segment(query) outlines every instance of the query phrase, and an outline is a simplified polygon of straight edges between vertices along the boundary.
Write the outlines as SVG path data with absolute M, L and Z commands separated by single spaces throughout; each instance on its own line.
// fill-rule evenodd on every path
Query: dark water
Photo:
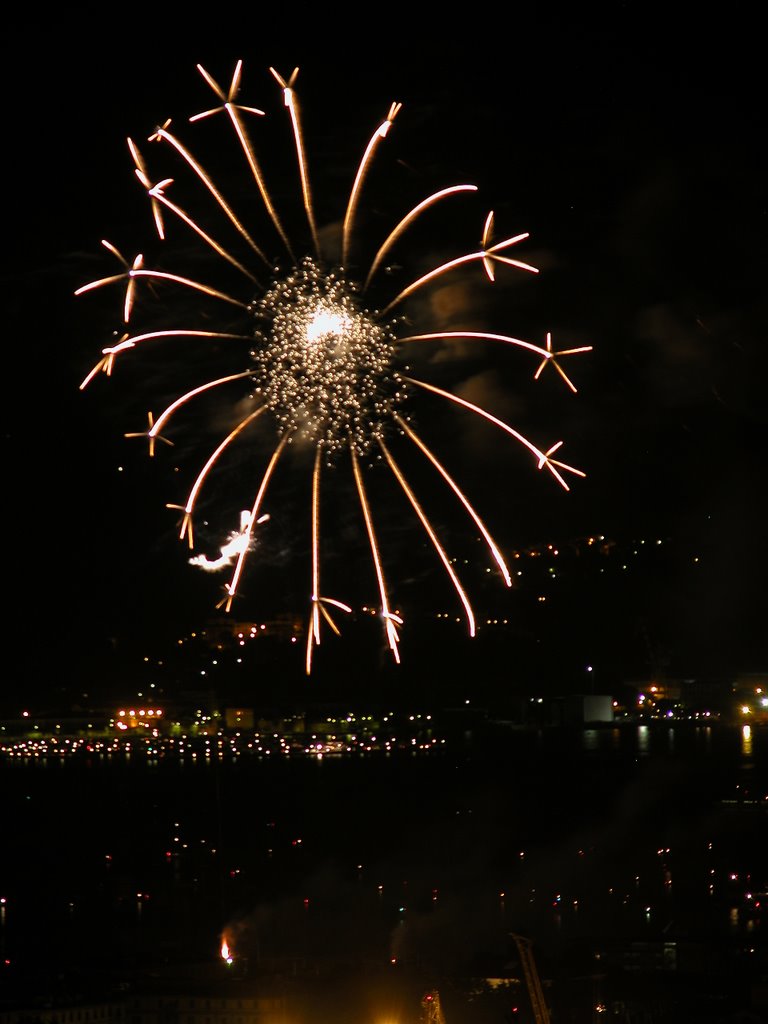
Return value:
M 595 975 L 595 962 L 621 969 L 633 944 L 677 942 L 677 956 L 690 958 L 690 970 L 706 973 L 711 961 L 756 978 L 765 967 L 768 885 L 768 729 L 742 730 L 718 723 L 709 727 L 686 724 L 529 731 L 500 728 L 450 739 L 434 753 L 323 758 L 199 757 L 79 754 L 65 759 L 3 759 L 0 763 L 2 955 L 6 980 L 37 972 L 125 973 L 169 963 L 214 962 L 224 928 L 240 962 L 262 967 L 308 960 L 385 964 L 395 958 L 437 977 L 499 974 L 511 955 L 510 932 L 531 937 L 544 971 Z

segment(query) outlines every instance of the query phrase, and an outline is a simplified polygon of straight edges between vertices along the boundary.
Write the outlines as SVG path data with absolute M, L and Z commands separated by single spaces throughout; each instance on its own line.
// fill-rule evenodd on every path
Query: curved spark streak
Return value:
M 147 141 L 157 141 L 164 140 L 170 143 L 183 158 L 197 175 L 221 208 L 232 224 L 258 257 L 266 264 L 268 264 L 266 257 L 250 235 L 242 223 L 216 187 L 208 174 L 181 142 L 166 129 L 171 121 L 167 121 L 163 126 L 157 128 Z
M 577 394 L 577 389 L 557 361 L 557 357 L 585 353 L 593 350 L 591 345 L 556 351 L 552 350 L 551 333 L 547 333 L 546 348 L 509 336 L 485 332 L 435 332 L 427 334 L 408 336 L 397 339 L 398 344 L 432 340 L 469 339 L 482 339 L 501 342 L 524 348 L 538 354 L 542 357 L 542 361 L 534 374 L 534 380 L 538 379 L 546 365 L 550 362 L 572 392 Z
M 78 288 L 73 294 L 78 296 L 96 288 L 125 280 L 130 278 L 130 270 L 127 270 L 126 272 L 114 275 L 91 282 Z M 124 323 L 126 319 L 124 315 Z
M 525 447 L 535 455 L 538 461 L 538 468 L 546 467 L 566 491 L 570 490 L 567 483 L 555 467 L 559 467 L 583 478 L 587 475 L 581 471 L 568 465 L 549 458 L 553 451 L 561 446 L 563 442 L 559 442 L 545 453 L 539 449 L 523 435 L 506 423 L 483 409 L 449 392 L 435 386 L 411 377 L 403 377 L 406 381 L 451 401 L 474 412 L 499 427 L 522 443 Z
M 382 566 L 371 514 L 355 448 L 351 447 L 350 452 L 355 480 L 368 536 L 381 599 L 381 614 L 384 621 L 388 643 L 398 665 L 400 661 L 400 656 L 398 647 L 399 637 L 396 624 L 402 624 L 402 619 L 390 610 Z
M 538 269 L 529 264 L 496 255 L 493 250 L 500 246 L 495 246 L 491 249 L 485 249 L 456 258 L 434 269 L 413 282 L 399 293 L 382 311 L 382 315 L 386 315 L 407 297 L 417 290 L 438 277 L 466 263 L 477 261 L 485 262 L 491 257 L 512 266 L 534 273 L 539 273 Z M 512 245 L 529 237 L 528 233 L 524 233 L 499 244 L 503 246 Z
M 103 349 L 104 354 L 116 355 L 121 351 L 131 348 L 146 341 L 170 337 L 185 337 L 216 338 L 240 340 L 249 340 L 247 336 L 240 334 L 216 331 L 208 331 L 193 329 L 186 330 L 180 329 L 172 329 L 145 333 L 128 338 L 122 341 L 115 346 Z
M 150 340 L 166 337 L 195 337 L 249 340 L 246 336 L 236 334 L 191 330 L 169 330 L 148 333 L 131 337 L 125 334 L 116 345 L 104 348 L 102 352 L 103 358 L 99 360 L 86 376 L 79 386 L 79 390 L 83 390 L 93 379 L 102 370 L 107 376 L 111 376 L 115 358 L 122 352 L 135 347 L 139 343 Z
M 282 240 L 291 259 L 296 262 L 289 240 L 274 206 L 253 147 L 239 113 L 241 111 L 257 115 L 264 115 L 264 111 L 234 103 L 239 87 L 243 61 L 239 60 L 236 66 L 229 92 L 227 95 L 207 71 L 198 63 L 197 69 L 219 98 L 223 101 L 222 107 L 189 117 L 191 123 L 215 114 L 220 110 L 224 110 L 230 119 L 251 170 L 253 177 L 271 220 Z
M 320 476 L 322 461 L 321 449 L 317 447 L 313 472 L 312 501 L 312 583 L 311 606 L 311 622 L 308 630 L 305 667 L 307 676 L 311 673 L 313 644 L 320 645 L 320 611 L 324 617 L 334 631 L 338 634 L 338 630 L 330 614 L 322 607 L 320 595 L 319 570 L 319 498 Z
M 182 510 L 184 514 L 180 530 L 179 539 L 183 540 L 187 536 L 190 550 L 193 546 L 193 537 L 192 516 L 197 498 L 201 488 L 210 471 L 231 442 L 255 419 L 266 411 L 266 406 L 261 406 L 255 410 L 242 420 L 218 446 L 211 455 L 198 475 Z M 169 508 L 178 507 L 169 505 Z
M 319 585 L 319 480 L 321 468 L 321 448 L 317 447 L 315 454 L 312 482 L 311 524 L 312 534 L 312 581 L 310 626 L 308 630 L 305 661 L 306 674 L 310 675 L 311 671 L 313 644 L 320 644 L 320 630 L 318 605 Z
M 335 634 L 339 637 L 340 631 L 326 605 L 348 613 L 352 611 L 350 606 L 337 600 L 320 595 L 319 556 L 320 530 L 319 522 L 320 502 L 320 477 L 322 462 L 322 449 L 318 447 L 315 453 L 312 482 L 312 583 L 311 608 L 305 655 L 305 671 L 307 676 L 311 675 L 313 647 L 321 643 L 320 620 L 321 615 Z
M 127 142 L 131 155 L 134 161 L 136 177 L 149 194 L 152 215 L 158 235 L 162 241 L 165 237 L 164 224 L 161 209 L 156 197 L 152 193 L 153 186 L 142 155 L 138 148 L 129 136 Z
M 165 409 L 148 434 L 150 438 L 158 436 L 160 429 L 168 420 L 172 414 L 194 397 L 207 391 L 232 381 L 251 377 L 253 373 L 249 370 L 210 381 L 191 390 L 178 398 Z
M 402 107 L 401 103 L 392 103 L 386 118 L 375 131 L 367 146 L 360 164 L 351 192 L 343 225 L 342 265 L 346 267 L 348 262 L 352 227 L 358 204 L 360 193 L 364 179 L 377 147 L 386 136 L 397 114 Z
M 139 269 L 129 271 L 130 278 L 145 277 L 155 280 L 167 280 L 201 292 L 243 309 L 248 309 L 247 304 L 219 290 L 200 282 L 177 275 L 171 273 Z
M 243 309 L 248 309 L 247 304 L 206 284 L 166 272 L 131 268 L 125 274 L 115 275 L 92 282 L 77 289 L 74 294 L 79 295 L 96 288 L 128 278 L 130 282 L 138 278 L 147 278 L 153 280 L 164 280 L 173 282 L 216 298 Z M 130 311 L 126 295 L 126 307 L 123 322 L 128 323 Z
M 451 580 L 465 609 L 467 616 L 470 636 L 475 637 L 475 618 L 466 594 L 453 568 L 443 547 L 415 495 L 382 438 L 378 441 L 390 468 L 403 489 L 429 537 Z
M 540 346 L 509 336 L 485 332 L 461 331 L 437 332 L 418 335 L 412 335 L 397 339 L 398 344 L 432 340 L 469 339 L 476 339 L 496 341 L 527 349 L 541 356 L 545 362 L 550 359 L 553 354 Z
M 162 218 L 160 214 L 160 204 L 174 214 L 215 252 L 243 274 L 257 286 L 259 282 L 255 275 L 201 227 L 199 223 L 184 210 L 169 200 L 164 190 L 173 183 L 173 178 L 166 178 L 154 184 L 139 167 L 140 155 L 135 144 L 128 138 L 128 143 L 136 165 L 136 176 L 146 190 L 146 194 L 150 199 L 161 239 L 165 238 Z M 261 259 L 266 260 L 262 254 Z
M 247 529 L 243 531 L 243 535 L 246 539 L 246 544 L 239 554 L 234 573 L 230 582 L 226 587 L 227 595 L 225 606 L 226 611 L 230 610 L 232 601 L 236 593 L 244 562 L 250 546 L 250 539 L 253 527 L 257 520 L 258 514 L 271 476 L 283 450 L 291 436 L 286 434 L 280 440 L 271 458 L 265 471 L 250 514 Z
M 226 260 L 256 285 L 259 279 L 253 274 L 218 242 L 200 227 L 195 220 L 180 207 L 174 203 L 165 195 L 164 188 L 172 183 L 172 179 L 166 179 L 146 190 L 151 200 L 160 203 L 172 212 L 186 224 L 211 248 L 219 255 Z
M 300 70 L 296 67 L 287 83 L 274 68 L 270 67 L 270 72 L 283 89 L 284 99 L 285 104 L 289 111 L 293 132 L 301 181 L 305 209 L 314 245 L 315 255 L 320 256 L 320 248 L 314 214 L 311 190 L 303 141 L 298 102 L 295 92 L 292 87 Z
M 395 413 L 395 420 L 403 431 L 417 446 L 433 465 L 456 495 L 475 524 L 486 542 L 493 557 L 502 574 L 507 587 L 512 587 L 512 580 L 507 566 L 502 554 L 484 524 L 464 493 L 447 470 L 423 441 L 399 415 Z
M 429 207 L 440 200 L 450 195 L 460 192 L 469 191 L 476 192 L 478 186 L 467 184 L 445 188 L 435 193 L 421 202 L 405 216 L 387 237 L 374 258 L 364 284 L 364 290 L 368 289 L 372 278 L 388 252 L 403 233 L 417 218 L 423 212 Z

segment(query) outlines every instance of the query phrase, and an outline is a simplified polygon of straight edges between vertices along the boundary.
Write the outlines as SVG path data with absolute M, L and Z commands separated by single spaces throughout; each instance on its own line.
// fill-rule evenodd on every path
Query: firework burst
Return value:
M 311 252 L 297 256 L 266 184 L 247 122 L 264 111 L 238 103 L 243 64 L 239 61 L 226 91 L 202 66 L 198 70 L 220 103 L 189 119 L 193 123 L 220 113 L 226 116 L 252 176 L 256 198 L 280 243 L 285 269 L 270 261 L 202 164 L 165 121 L 147 139 L 174 151 L 187 175 L 203 186 L 223 228 L 216 230 L 171 197 L 173 178 L 153 179 L 140 146 L 128 139 L 137 179 L 148 195 L 156 230 L 163 241 L 169 218 L 182 223 L 241 283 L 236 290 L 146 266 L 142 253 L 129 260 L 110 242 L 103 243 L 122 270 L 81 287 L 76 295 L 115 283 L 124 285 L 121 332 L 82 382 L 82 389 L 100 373 L 112 376 L 118 359 L 131 350 L 168 339 L 231 345 L 241 361 L 236 371 L 206 380 L 180 395 L 156 417 L 149 412 L 147 429 L 127 436 L 147 438 L 152 456 L 158 441 L 170 442 L 162 433 L 178 410 L 208 391 L 224 395 L 239 418 L 203 463 L 183 505 L 168 505 L 181 511 L 180 537 L 193 551 L 196 505 L 224 453 L 258 424 L 270 419 L 277 439 L 236 532 L 230 534 L 219 558 L 191 557 L 189 562 L 208 570 L 232 568 L 222 604 L 228 612 L 236 595 L 258 523 L 266 521 L 265 500 L 276 466 L 288 445 L 303 443 L 314 450 L 311 474 L 311 587 L 306 649 L 307 674 L 324 624 L 338 635 L 338 614 L 352 611 L 346 602 L 325 594 L 321 586 L 321 481 L 325 467 L 348 458 L 371 553 L 387 644 L 398 662 L 401 620 L 390 599 L 364 471 L 367 458 L 380 458 L 391 471 L 423 527 L 463 606 L 471 636 L 476 627 L 470 601 L 434 528 L 392 451 L 391 436 L 402 436 L 436 470 L 482 536 L 507 586 L 512 582 L 502 554 L 464 492 L 410 422 L 408 398 L 421 389 L 483 418 L 517 440 L 566 491 L 566 474 L 585 474 L 554 457 L 563 442 L 541 447 L 486 410 L 409 372 L 401 356 L 409 346 L 455 339 L 483 339 L 531 352 L 536 359 L 535 380 L 550 364 L 573 393 L 577 389 L 560 364 L 563 357 L 589 351 L 588 346 L 555 351 L 549 333 L 544 346 L 505 335 L 469 331 L 407 333 L 399 310 L 409 297 L 460 266 L 479 264 L 492 284 L 499 266 L 536 273 L 536 268 L 508 254 L 528 237 L 524 232 L 494 243 L 494 215 L 489 212 L 482 225 L 480 248 L 439 265 L 400 289 L 382 308 L 367 308 L 372 279 L 384 269 L 395 245 L 425 211 L 454 196 L 478 191 L 473 184 L 454 185 L 433 193 L 404 215 L 382 242 L 364 275 L 355 281 L 348 272 L 361 193 L 373 158 L 401 109 L 393 103 L 367 145 L 351 188 L 342 225 L 341 258 L 334 266 L 324 258 L 316 222 L 295 83 L 298 68 L 287 79 L 271 68 L 288 110 Z M 218 325 L 142 331 L 132 329 L 137 293 L 144 284 L 154 293 L 171 286 L 181 295 L 184 316 L 199 303 L 210 302 L 225 312 Z

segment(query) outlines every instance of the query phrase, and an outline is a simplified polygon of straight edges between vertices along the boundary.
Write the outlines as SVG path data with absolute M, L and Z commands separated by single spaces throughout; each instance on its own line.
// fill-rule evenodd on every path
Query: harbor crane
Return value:
M 446 1024 L 445 1017 L 442 1008 L 438 991 L 436 989 L 432 989 L 423 996 L 421 1002 L 422 1011 L 421 1018 L 421 1024 Z
M 516 945 L 533 1013 L 535 1024 L 550 1024 L 550 1016 L 532 950 L 532 944 L 530 940 L 520 935 L 514 933 L 510 934 Z
M 550 1014 L 544 995 L 538 971 L 533 954 L 531 941 L 523 936 L 511 932 L 511 937 L 516 945 L 535 1024 L 550 1024 Z M 421 998 L 421 1009 L 420 1024 L 446 1024 L 439 993 L 436 989 L 431 989 Z

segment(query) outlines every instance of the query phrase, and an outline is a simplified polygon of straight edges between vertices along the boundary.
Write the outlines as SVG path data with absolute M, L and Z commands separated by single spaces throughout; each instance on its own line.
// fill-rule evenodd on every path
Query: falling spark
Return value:
M 491 423 L 519 442 L 566 491 L 566 474 L 585 476 L 580 470 L 553 457 L 563 443 L 539 444 L 479 406 L 412 374 L 401 358 L 413 346 L 456 339 L 509 346 L 536 357 L 535 381 L 550 364 L 572 393 L 577 388 L 560 364 L 564 358 L 590 351 L 589 345 L 555 350 L 548 332 L 544 346 L 503 334 L 468 331 L 406 333 L 400 311 L 410 297 L 459 268 L 479 264 L 491 285 L 502 267 L 538 274 L 537 268 L 507 253 L 529 239 L 525 231 L 494 242 L 495 216 L 489 211 L 481 225 L 479 248 L 438 265 L 399 289 L 380 309 L 366 301 L 372 280 L 415 222 L 450 198 L 477 194 L 475 184 L 450 185 L 433 193 L 405 213 L 376 249 L 373 259 L 359 277 L 350 270 L 357 246 L 355 225 L 370 166 L 392 128 L 402 104 L 392 102 L 366 147 L 351 186 L 342 223 L 340 264 L 330 264 L 322 254 L 296 88 L 297 68 L 287 78 L 271 67 L 288 111 L 312 252 L 296 255 L 268 187 L 253 133 L 266 115 L 262 109 L 239 102 L 243 68 L 240 60 L 226 89 L 200 64 L 196 68 L 216 98 L 216 105 L 189 118 L 194 125 L 223 115 L 230 125 L 253 180 L 257 196 L 284 256 L 273 263 L 202 163 L 167 119 L 147 140 L 172 154 L 218 209 L 219 227 L 168 197 L 174 178 L 154 178 L 136 141 L 127 140 L 137 180 L 147 194 L 158 238 L 165 240 L 170 221 L 189 231 L 237 277 L 238 284 L 226 290 L 208 281 L 148 267 L 143 252 L 130 259 L 108 240 L 102 243 L 122 269 L 78 288 L 78 295 L 108 286 L 121 285 L 123 327 L 80 385 L 85 388 L 101 373 L 111 378 L 125 353 L 175 339 L 234 352 L 242 358 L 239 367 L 184 391 L 156 417 L 149 411 L 146 429 L 125 436 L 145 438 L 153 456 L 157 441 L 172 444 L 167 434 L 172 420 L 203 394 L 225 395 L 238 386 L 231 407 L 241 412 L 205 460 L 183 505 L 168 504 L 182 513 L 179 535 L 193 550 L 198 499 L 225 453 L 256 424 L 270 419 L 278 437 L 250 507 L 241 512 L 239 529 L 230 533 L 218 556 L 191 555 L 190 564 L 210 572 L 233 568 L 222 604 L 228 611 L 238 592 L 247 556 L 255 549 L 254 528 L 270 519 L 263 509 L 269 486 L 287 445 L 314 450 L 310 515 L 311 545 L 311 593 L 304 666 L 308 675 L 324 624 L 338 635 L 337 615 L 352 613 L 351 605 L 321 589 L 321 490 L 326 468 L 348 456 L 379 594 L 380 615 L 387 644 L 398 663 L 402 616 L 391 603 L 376 519 L 364 477 L 367 463 L 379 460 L 394 477 L 425 532 L 463 608 L 470 635 L 477 629 L 470 601 L 443 543 L 393 450 L 393 439 L 408 440 L 436 471 L 479 532 L 507 587 L 513 582 L 501 551 L 466 494 L 413 426 L 408 401 L 420 390 Z M 173 292 L 199 299 L 226 311 L 219 323 L 208 313 L 204 324 L 134 332 L 132 320 L 144 313 L 147 298 L 166 302 Z M 223 940 L 222 957 L 230 964 L 232 955 Z M 180 306 L 188 314 L 198 303 Z

